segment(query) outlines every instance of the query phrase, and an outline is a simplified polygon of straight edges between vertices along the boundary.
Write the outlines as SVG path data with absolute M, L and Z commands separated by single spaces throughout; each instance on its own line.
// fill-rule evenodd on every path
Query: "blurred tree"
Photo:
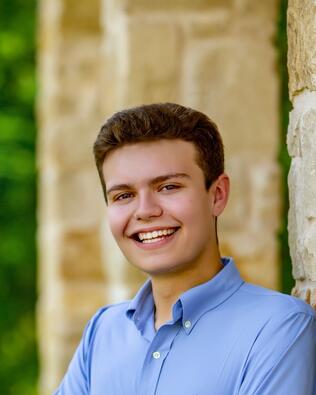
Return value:
M 286 293 L 290 293 L 294 285 L 294 281 L 292 275 L 292 268 L 288 242 L 288 233 L 287 229 L 288 221 L 289 198 L 288 193 L 287 177 L 290 166 L 290 158 L 287 149 L 286 142 L 287 130 L 289 119 L 289 113 L 291 109 L 288 92 L 287 48 L 287 17 L 286 19 L 288 2 L 287 0 L 280 0 L 280 8 L 278 26 L 278 33 L 276 39 L 276 43 L 279 55 L 278 66 L 278 70 L 280 81 L 280 127 L 281 135 L 279 153 L 279 157 L 278 157 L 282 173 L 282 195 L 283 199 L 282 216 L 282 225 L 279 233 L 281 269 L 281 290 Z
M 36 256 L 35 249 L 35 206 L 36 202 L 35 175 L 35 131 L 34 108 L 35 84 L 34 72 L 35 56 L 35 30 L 36 0 L 0 0 L 0 84 L 1 88 L 0 103 L 0 362 L 0 373 L 1 393 L 5 395 L 34 395 L 36 391 L 37 369 L 37 360 L 35 334 L 35 300 L 36 296 L 35 265 Z

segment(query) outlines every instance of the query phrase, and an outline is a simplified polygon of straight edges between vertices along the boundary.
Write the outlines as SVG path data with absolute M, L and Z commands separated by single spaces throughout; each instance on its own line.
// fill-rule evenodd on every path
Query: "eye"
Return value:
M 179 185 L 171 184 L 165 184 L 167 185 L 163 185 L 160 189 L 162 191 L 167 191 L 177 189 L 181 188 L 180 187 Z
M 116 201 L 120 201 L 128 199 L 132 197 L 133 196 L 132 193 L 128 192 L 125 192 L 120 194 L 116 196 L 115 196 L 113 200 Z

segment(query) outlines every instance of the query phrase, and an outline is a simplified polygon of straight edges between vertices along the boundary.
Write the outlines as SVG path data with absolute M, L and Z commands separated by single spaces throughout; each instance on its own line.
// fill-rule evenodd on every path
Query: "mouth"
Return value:
M 173 237 L 174 234 L 178 231 L 179 227 L 172 227 L 174 228 L 170 228 L 158 229 L 153 231 L 147 232 L 139 232 L 135 233 L 130 237 L 139 243 L 144 244 L 152 244 L 160 242 L 166 240 Z

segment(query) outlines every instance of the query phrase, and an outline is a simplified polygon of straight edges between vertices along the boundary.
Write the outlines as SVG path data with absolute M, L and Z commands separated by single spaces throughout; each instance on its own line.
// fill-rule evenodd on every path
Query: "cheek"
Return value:
M 191 196 L 190 198 L 184 199 L 179 200 L 177 205 L 175 205 L 173 209 L 173 213 L 184 223 L 189 226 L 192 230 L 196 228 L 200 229 L 208 227 L 211 222 L 212 217 L 211 212 L 211 208 L 207 198 L 203 199 L 199 196 Z
M 183 198 L 179 196 L 177 199 L 171 200 L 168 201 L 164 208 L 164 212 L 168 217 L 172 217 L 178 223 L 190 228 L 194 225 L 194 223 L 197 219 L 197 210 L 196 204 L 192 198 L 184 197 Z
M 121 207 L 116 207 L 118 208 L 112 208 L 108 209 L 107 215 L 111 231 L 115 239 L 119 238 L 122 234 L 123 233 L 127 223 L 128 219 L 128 215 L 127 210 Z

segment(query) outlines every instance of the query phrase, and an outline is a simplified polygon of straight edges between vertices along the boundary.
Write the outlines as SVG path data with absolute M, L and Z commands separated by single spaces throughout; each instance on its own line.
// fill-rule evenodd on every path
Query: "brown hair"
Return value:
M 144 105 L 115 113 L 112 117 L 108 119 L 102 127 L 94 144 L 94 154 L 96 164 L 102 185 L 104 194 L 106 199 L 106 188 L 102 170 L 103 163 L 108 153 L 125 145 L 141 142 L 153 141 L 163 139 L 180 139 L 194 144 L 197 150 L 197 163 L 203 171 L 205 179 L 205 185 L 207 190 L 224 170 L 224 152 L 222 140 L 216 125 L 211 119 L 201 112 L 173 103 L 160 103 L 156 104 Z

